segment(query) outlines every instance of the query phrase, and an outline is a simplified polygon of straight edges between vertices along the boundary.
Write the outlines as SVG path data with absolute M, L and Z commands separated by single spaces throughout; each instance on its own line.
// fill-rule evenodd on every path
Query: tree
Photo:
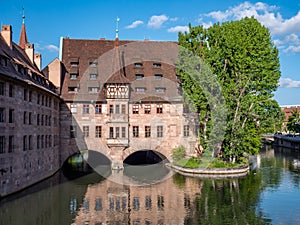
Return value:
M 226 130 L 220 146 L 214 156 L 221 155 L 227 160 L 234 161 L 243 155 L 244 152 L 254 154 L 258 152 L 261 146 L 261 134 L 267 131 L 274 130 L 274 123 L 278 123 L 281 114 L 281 110 L 276 101 L 272 99 L 273 93 L 278 88 L 278 81 L 280 77 L 280 66 L 279 62 L 278 51 L 271 40 L 269 30 L 260 24 L 254 17 L 235 21 L 228 22 L 221 24 L 215 24 L 211 27 L 206 29 L 201 26 L 193 27 L 189 24 L 189 32 L 179 33 L 179 45 L 201 58 L 212 71 L 212 76 L 216 78 L 226 105 Z M 212 105 L 208 96 L 202 85 L 198 85 L 193 75 L 185 71 L 181 55 L 179 55 L 179 64 L 177 72 L 183 89 L 188 98 L 196 105 L 196 109 L 200 116 L 200 133 L 210 140 L 214 136 L 218 136 L 211 129 L 215 121 L 212 115 Z M 200 136 L 204 149 L 209 149 L 210 141 Z M 208 90 L 208 92 L 214 92 L 214 87 Z M 207 74 L 206 69 L 200 75 Z M 200 63 L 200 68 L 204 66 Z
M 287 127 L 290 132 L 299 133 L 300 131 L 300 112 L 297 112 L 297 110 L 293 110 L 291 116 L 289 116 L 287 124 Z

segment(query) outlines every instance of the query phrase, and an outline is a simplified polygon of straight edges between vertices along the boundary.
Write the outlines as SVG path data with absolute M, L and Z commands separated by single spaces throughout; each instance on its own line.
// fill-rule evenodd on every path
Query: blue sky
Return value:
M 103 37 L 107 39 L 115 39 L 116 17 L 120 17 L 119 28 L 119 38 L 126 40 L 141 40 L 145 39 L 177 41 L 177 32 L 186 30 L 188 24 L 209 26 L 213 23 L 239 19 L 245 16 L 254 16 L 264 25 L 269 28 L 274 42 L 279 50 L 282 75 L 280 81 L 280 86 L 275 94 L 275 99 L 282 105 L 300 105 L 300 2 L 293 0 L 289 1 L 283 0 L 248 1 L 232 0 L 228 1 L 218 0 L 191 0 L 187 1 L 177 0 L 159 0 L 137 1 L 129 0 L 113 1 L 91 0 L 87 1 L 69 0 L 36 1 L 32 0 L 10 0 L 1 2 L 1 8 L 0 19 L 1 25 L 10 23 L 13 27 L 13 40 L 18 43 L 22 19 L 22 7 L 25 7 L 25 19 L 28 41 L 35 44 L 36 51 L 42 54 L 44 67 L 58 55 L 60 37 L 66 37 L 82 39 L 98 39 Z

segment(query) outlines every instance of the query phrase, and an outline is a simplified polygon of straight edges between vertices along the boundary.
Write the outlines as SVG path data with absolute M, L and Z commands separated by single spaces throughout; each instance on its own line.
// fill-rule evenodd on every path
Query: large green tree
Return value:
M 273 44 L 269 30 L 252 17 L 220 24 L 218 23 L 206 29 L 202 26 L 193 27 L 189 24 L 189 32 L 179 33 L 179 46 L 186 49 L 194 55 L 199 58 L 199 74 L 205 77 L 209 75 L 215 78 L 226 106 L 226 128 L 221 143 L 215 150 L 215 155 L 221 155 L 226 159 L 233 162 L 246 152 L 252 154 L 257 153 L 261 146 L 261 134 L 274 130 L 274 123 L 278 124 L 278 120 L 282 114 L 277 102 L 272 99 L 273 93 L 278 88 L 278 81 L 280 77 L 280 67 L 277 47 Z M 207 82 L 197 82 L 197 78 L 189 71 L 185 70 L 186 66 L 184 62 L 188 54 L 179 52 L 178 74 L 181 81 L 182 87 L 189 100 L 192 101 L 200 115 L 200 143 L 205 149 L 209 148 L 210 140 L 215 136 L 221 137 L 212 128 L 218 120 L 213 118 L 212 111 L 215 105 L 211 100 L 211 96 L 215 96 L 215 94 L 207 95 L 208 92 L 215 93 L 216 88 L 210 78 Z M 207 72 L 206 64 L 210 68 L 211 73 Z M 203 88 L 203 83 L 209 87 Z

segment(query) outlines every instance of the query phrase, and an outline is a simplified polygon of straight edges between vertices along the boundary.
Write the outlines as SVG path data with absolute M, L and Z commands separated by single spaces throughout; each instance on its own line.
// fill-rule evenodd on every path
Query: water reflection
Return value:
M 204 179 L 184 177 L 180 175 L 168 176 L 164 172 L 159 174 L 165 174 L 160 182 L 157 182 L 158 176 L 148 171 L 149 177 L 143 175 L 145 171 L 142 171 L 140 177 L 125 169 L 124 174 L 131 179 L 146 180 L 153 178 L 155 182 L 151 182 L 147 185 L 139 186 L 126 185 L 114 182 L 110 179 L 104 179 L 96 173 L 85 173 L 79 178 L 73 175 L 77 172 L 70 170 L 58 173 L 53 177 L 23 192 L 1 200 L 0 205 L 0 224 L 45 225 L 56 224 L 63 225 L 74 224 L 78 225 L 131 224 L 184 224 L 188 225 L 197 224 L 300 224 L 299 206 L 300 198 L 300 182 L 299 167 L 295 166 L 294 159 L 299 160 L 299 153 L 284 149 L 265 149 L 259 158 L 256 169 L 247 176 L 242 178 L 228 179 Z M 161 168 L 162 172 L 166 168 Z

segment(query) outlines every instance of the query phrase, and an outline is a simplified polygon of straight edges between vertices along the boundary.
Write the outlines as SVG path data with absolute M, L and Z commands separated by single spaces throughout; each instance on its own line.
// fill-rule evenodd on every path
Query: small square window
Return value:
M 166 92 L 166 88 L 162 87 L 157 87 L 156 89 L 155 87 L 155 92 L 158 93 L 165 93 Z
M 96 104 L 95 107 L 95 114 L 101 114 L 102 112 L 102 105 L 100 104 Z
M 145 135 L 146 139 L 147 137 L 151 137 L 151 126 L 145 126 Z
M 157 114 L 159 114 L 163 113 L 163 105 L 162 104 L 158 104 L 156 107 Z
M 144 87 L 138 87 L 134 90 L 138 93 L 144 93 L 146 90 L 146 88 Z
M 83 126 L 83 136 L 85 137 L 89 137 L 89 126 Z
M 97 138 L 101 138 L 102 136 L 102 127 L 100 126 L 96 126 L 95 131 L 95 137 Z
M 133 137 L 139 137 L 139 126 L 133 126 Z
M 133 105 L 133 109 L 132 113 L 135 114 L 139 114 L 139 105 Z
M 189 129 L 190 131 L 189 125 L 184 125 L 183 135 L 184 137 L 188 137 L 189 135 Z
M 83 107 L 83 114 L 89 114 L 89 104 L 84 104 Z
M 99 91 L 99 87 L 88 87 L 89 94 L 90 93 L 98 93 Z
M 89 66 L 94 67 L 95 67 L 99 64 L 95 61 L 90 61 L 89 64 Z
M 77 113 L 77 104 L 71 104 L 70 107 L 71 113 Z
M 78 66 L 79 64 L 79 62 L 75 61 L 70 62 L 70 65 L 73 66 Z

